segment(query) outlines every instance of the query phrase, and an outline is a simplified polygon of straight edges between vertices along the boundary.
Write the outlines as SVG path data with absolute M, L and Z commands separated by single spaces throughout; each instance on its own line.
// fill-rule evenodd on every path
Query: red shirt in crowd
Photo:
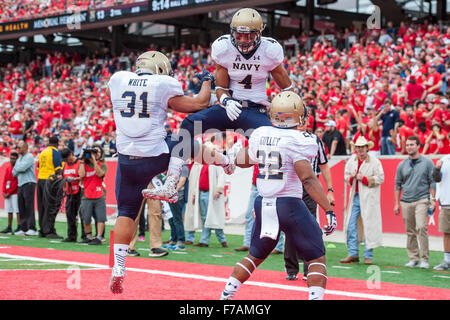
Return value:
M 427 78 L 425 83 L 426 89 L 428 89 L 438 84 L 441 80 L 441 75 L 437 72 L 436 72 L 432 74 L 429 74 Z M 438 88 L 436 88 L 430 92 L 428 93 L 436 93 L 440 90 L 439 86 Z
M 342 134 L 344 139 L 346 139 L 347 138 L 348 126 L 347 120 L 344 118 L 342 118 L 336 121 L 336 129 L 340 131 Z
M 416 84 L 409 83 L 406 85 L 406 89 L 408 96 L 408 104 L 413 104 L 414 100 L 417 99 L 421 99 L 423 93 L 425 89 L 421 85 L 416 83 Z
M 7 195 L 17 194 L 18 188 L 18 181 L 17 177 L 14 177 L 12 173 L 13 169 L 13 168 L 10 163 L 6 166 L 2 190 L 3 194 L 9 194 Z
M 70 177 L 74 178 L 78 177 L 79 162 L 78 160 L 73 164 L 71 164 L 71 165 L 66 162 L 64 162 L 63 173 L 63 177 L 65 178 Z M 79 192 L 80 182 L 78 181 L 74 181 L 72 182 L 67 182 L 65 192 L 66 190 L 66 194 L 76 194 Z
M 422 153 L 423 151 L 426 140 L 431 133 L 432 133 L 431 130 L 427 129 L 425 130 L 427 131 L 423 132 L 419 130 L 418 129 L 417 136 L 421 144 L 421 146 L 419 150 L 419 153 Z
M 15 135 L 19 135 L 22 134 L 22 130 L 23 126 L 21 121 L 16 120 L 12 120 L 10 123 L 10 130 L 11 134 Z
M 256 183 L 257 177 L 259 173 L 259 169 L 258 165 L 254 165 L 253 167 L 253 171 L 252 184 L 256 186 Z
M 402 147 L 401 142 L 402 144 L 402 137 L 404 138 L 404 142 L 410 136 L 414 136 L 415 134 L 414 130 L 409 127 L 405 125 L 402 126 L 402 127 L 398 129 L 398 134 L 400 139 L 399 144 L 397 147 L 397 151 L 401 151 Z M 403 154 L 407 154 L 405 149 L 403 152 Z
M 414 117 L 415 116 L 407 116 L 409 115 L 405 112 L 401 112 L 399 117 L 405 121 L 405 125 L 410 128 L 413 129 L 416 127 L 416 123 Z
M 2 143 L 2 145 L 0 145 L 0 155 L 7 157 L 9 157 L 11 151 L 9 147 L 5 147 Z
M 447 154 L 449 149 L 448 146 L 449 142 L 447 138 L 447 133 L 445 130 L 441 130 L 441 135 L 445 136 L 442 140 L 438 139 L 435 135 L 430 141 L 428 150 L 427 150 L 426 154 L 434 154 L 437 149 L 437 153 L 442 154 Z
M 202 191 L 209 191 L 209 165 L 205 164 L 202 167 L 200 174 L 199 181 L 199 190 Z
M 87 199 L 97 199 L 102 197 L 104 193 L 103 192 L 103 186 L 102 188 L 103 179 L 102 177 L 98 177 L 93 166 L 92 169 L 89 165 L 85 164 L 85 176 L 83 179 L 84 195 L 85 195 Z M 102 163 L 98 161 L 98 165 L 102 168 Z
M 367 186 L 368 185 L 368 181 L 367 177 L 364 176 L 362 180 L 361 181 L 363 184 Z M 357 172 L 359 172 L 360 167 L 365 160 L 359 160 L 359 157 L 358 159 L 358 165 Z M 358 193 L 359 191 L 359 187 L 357 182 L 356 185 L 355 193 Z M 353 185 L 353 177 L 350 177 L 349 181 L 350 185 Z
M 381 106 L 382 106 L 384 102 L 387 97 L 387 93 L 384 91 L 379 91 L 373 96 L 375 97 L 373 101 L 375 105 L 374 104 L 374 108 L 377 112 Z

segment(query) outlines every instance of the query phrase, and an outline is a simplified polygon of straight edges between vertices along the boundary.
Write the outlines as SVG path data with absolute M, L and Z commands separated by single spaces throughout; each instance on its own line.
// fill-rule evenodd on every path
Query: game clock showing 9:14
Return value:
M 216 2 L 220 2 L 217 0 L 154 0 L 150 3 L 152 3 L 152 11 L 154 12 L 163 11 L 167 10 L 180 8 L 198 4 L 202 4 Z

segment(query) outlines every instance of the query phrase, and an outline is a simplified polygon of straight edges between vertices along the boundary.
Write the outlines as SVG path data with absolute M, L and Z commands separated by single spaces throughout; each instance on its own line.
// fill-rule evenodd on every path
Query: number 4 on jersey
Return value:
M 253 75 L 249 74 L 243 79 L 238 83 L 244 85 L 244 89 L 252 89 L 252 76 Z

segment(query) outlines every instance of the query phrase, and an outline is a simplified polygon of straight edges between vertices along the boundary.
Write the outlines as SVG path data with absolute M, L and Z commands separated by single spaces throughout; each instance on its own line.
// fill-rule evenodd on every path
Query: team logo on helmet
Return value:
M 146 73 L 150 73 L 156 75 L 167 75 L 171 76 L 173 74 L 170 61 L 164 54 L 158 51 L 147 51 L 139 56 L 136 61 L 136 73 L 139 74 Z
M 255 10 L 250 8 L 244 8 L 236 12 L 233 17 L 230 25 L 231 31 L 231 40 L 234 46 L 243 54 L 247 54 L 251 52 L 256 49 L 259 45 L 261 41 L 261 36 L 265 26 L 262 19 L 261 15 Z
M 303 101 L 299 95 L 291 91 L 286 91 L 278 94 L 273 98 L 270 108 L 269 113 L 270 118 L 273 125 L 280 128 L 288 128 L 303 124 L 305 120 L 306 116 L 306 107 Z

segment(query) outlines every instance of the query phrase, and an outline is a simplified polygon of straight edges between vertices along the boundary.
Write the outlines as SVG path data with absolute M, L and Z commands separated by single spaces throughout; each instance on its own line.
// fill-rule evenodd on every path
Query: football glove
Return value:
M 236 100 L 230 97 L 226 97 L 222 102 L 222 105 L 225 106 L 226 111 L 227 115 L 231 121 L 233 121 L 237 119 L 242 111 L 241 110 L 242 105 Z
M 327 223 L 328 223 L 324 228 L 324 232 L 327 236 L 330 235 L 336 230 L 337 226 L 337 222 L 336 217 L 333 211 L 327 211 L 326 213 Z
M 215 79 L 213 75 L 205 69 L 203 69 L 201 74 L 197 74 L 195 75 L 200 81 L 200 83 L 204 83 L 202 82 L 205 81 L 211 80 L 211 88 L 214 89 L 215 85 Z

